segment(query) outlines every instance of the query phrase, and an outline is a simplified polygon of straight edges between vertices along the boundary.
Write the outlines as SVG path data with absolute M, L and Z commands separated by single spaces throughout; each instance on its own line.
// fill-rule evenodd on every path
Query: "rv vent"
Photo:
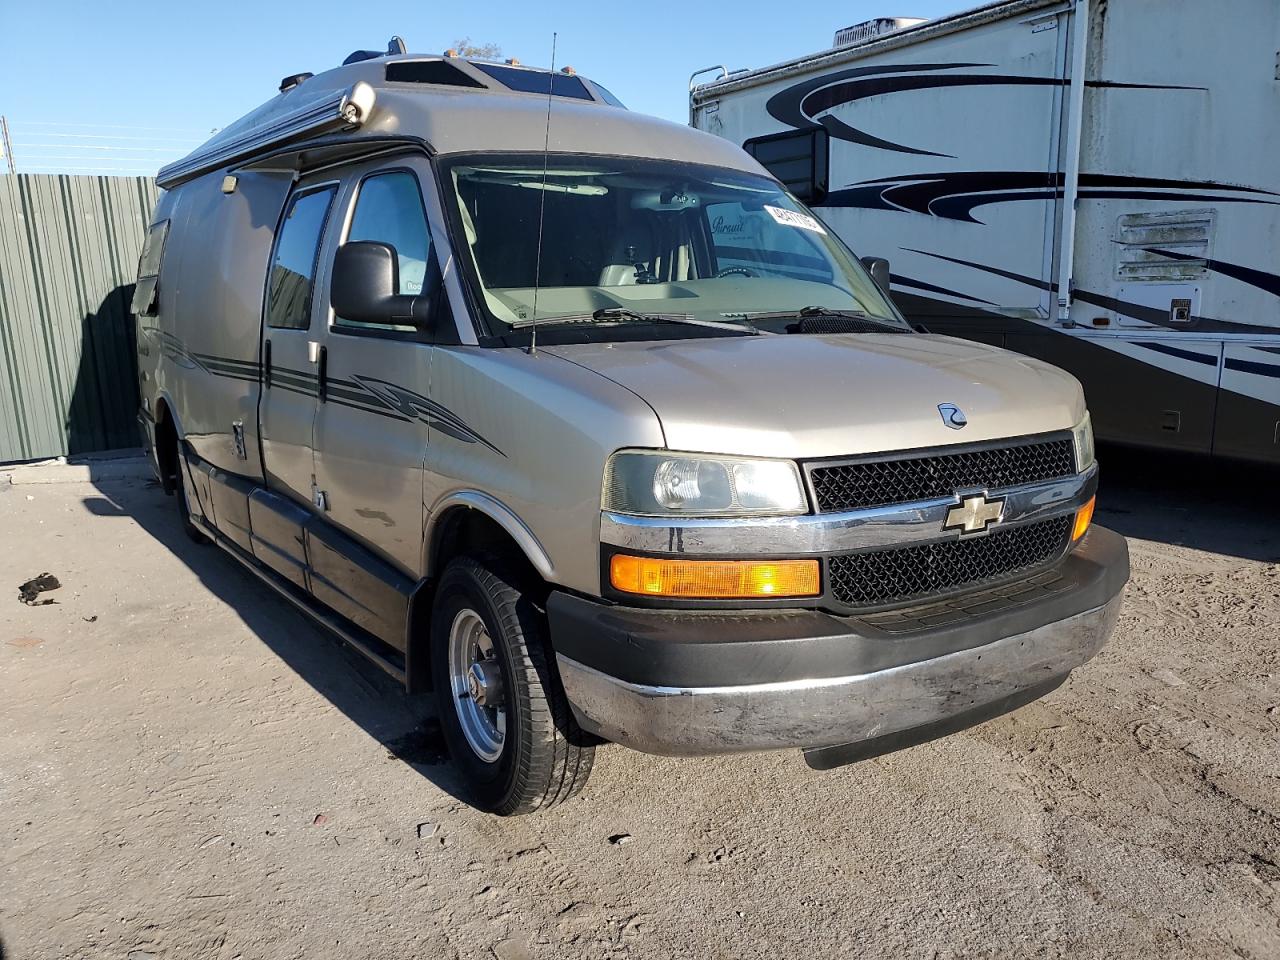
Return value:
M 1207 272 L 1207 262 L 1210 256 L 1215 213 L 1211 209 L 1151 214 L 1133 214 L 1121 216 L 1118 221 L 1116 241 L 1116 278 L 1123 280 L 1175 281 L 1204 277 Z
M 394 55 L 404 55 L 407 51 L 405 43 L 399 36 L 393 36 L 388 43 L 386 51 L 382 52 L 369 50 L 355 50 L 342 62 L 344 66 L 363 61 Z
M 385 77 L 388 82 L 399 82 L 441 85 L 468 88 L 484 88 L 484 84 L 470 76 L 444 60 L 426 60 L 394 61 L 386 65 Z
M 314 76 L 313 72 L 301 72 L 282 79 L 279 86 L 279 92 L 283 93 L 297 86 L 304 81 Z
M 834 37 L 833 47 L 847 46 L 926 22 L 923 18 L 878 18 L 837 30 Z

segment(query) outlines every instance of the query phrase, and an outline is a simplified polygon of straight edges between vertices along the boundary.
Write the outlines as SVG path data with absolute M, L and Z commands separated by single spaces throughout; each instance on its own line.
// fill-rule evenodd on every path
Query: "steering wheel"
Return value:
M 746 277 L 754 277 L 758 275 L 747 268 L 739 267 L 729 267 L 721 270 L 715 274 L 715 278 L 723 278 L 736 275 Z

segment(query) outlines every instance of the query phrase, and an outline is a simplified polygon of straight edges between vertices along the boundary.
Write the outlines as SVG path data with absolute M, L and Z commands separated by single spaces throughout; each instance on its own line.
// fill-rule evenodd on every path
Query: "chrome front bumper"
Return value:
M 1118 593 L 1099 607 L 982 645 L 923 660 L 856 675 L 725 686 L 664 686 L 623 681 L 561 654 L 557 656 L 564 689 L 582 726 L 613 741 L 644 752 L 667 755 L 700 755 L 786 748 L 810 749 L 877 739 L 942 722 L 1058 680 L 1091 658 L 1104 645 L 1116 621 L 1121 603 Z

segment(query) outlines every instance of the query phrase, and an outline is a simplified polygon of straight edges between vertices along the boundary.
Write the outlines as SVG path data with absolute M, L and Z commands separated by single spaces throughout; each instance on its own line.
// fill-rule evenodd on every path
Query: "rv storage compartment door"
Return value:
M 1213 450 L 1214 454 L 1280 463 L 1280 335 L 1269 339 L 1245 342 L 1229 341 L 1225 344 L 1221 391 L 1218 400 Z

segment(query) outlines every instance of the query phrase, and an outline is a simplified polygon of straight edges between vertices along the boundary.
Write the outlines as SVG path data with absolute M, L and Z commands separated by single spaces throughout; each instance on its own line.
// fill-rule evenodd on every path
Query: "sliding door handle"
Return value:
M 263 350 L 263 367 L 264 385 L 269 388 L 272 381 L 272 344 L 270 340 L 265 340 Z

